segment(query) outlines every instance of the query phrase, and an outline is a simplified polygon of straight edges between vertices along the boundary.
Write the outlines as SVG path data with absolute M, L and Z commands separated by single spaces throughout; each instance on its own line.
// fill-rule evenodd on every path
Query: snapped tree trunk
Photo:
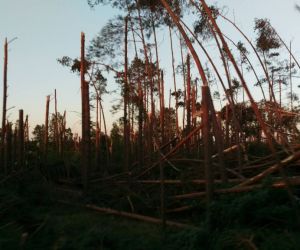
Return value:
M 130 142 L 130 128 L 128 122 L 128 114 L 127 109 L 128 111 L 129 96 L 128 75 L 128 17 L 125 17 L 125 33 L 124 44 L 125 48 L 124 59 L 124 106 L 124 168 L 124 172 L 127 172 L 129 168 L 129 162 Z
M 24 114 L 23 110 L 19 110 L 19 117 L 18 140 L 18 168 L 20 169 L 24 168 Z
M 4 167 L 4 160 L 5 147 L 5 143 L 6 123 L 6 115 L 7 107 L 6 109 L 7 103 L 7 76 L 8 56 L 8 45 L 7 38 L 5 39 L 4 50 L 4 63 L 3 82 L 3 97 L 2 116 L 2 120 L 1 139 L 1 146 L 0 165 Z
M 82 112 L 82 139 L 81 146 L 82 168 L 82 183 L 85 190 L 87 189 L 88 185 L 88 176 L 90 168 L 91 155 L 90 144 L 90 114 L 89 91 L 89 85 L 85 78 L 86 67 L 85 54 L 85 34 L 81 32 L 81 63 L 80 67 L 81 85 L 81 90 Z
M 50 98 L 49 94 L 46 98 L 46 105 L 45 122 L 45 126 L 44 137 L 43 154 L 43 162 L 45 165 L 47 161 L 48 145 L 48 138 L 49 116 L 49 108 L 50 102 Z

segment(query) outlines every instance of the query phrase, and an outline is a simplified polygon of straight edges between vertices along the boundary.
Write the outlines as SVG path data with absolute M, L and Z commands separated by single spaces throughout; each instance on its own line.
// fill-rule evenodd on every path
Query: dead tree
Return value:
M 27 144 L 29 141 L 29 124 L 28 115 L 26 115 L 24 127 L 24 139 Z
M 178 112 L 178 100 L 177 85 L 176 81 L 175 64 L 174 53 L 173 44 L 173 40 L 172 36 L 171 27 L 169 27 L 169 31 L 170 43 L 171 48 L 172 64 L 173 81 L 174 85 L 175 101 L 175 108 L 176 114 L 175 112 L 176 118 L 176 131 L 177 137 L 179 134 L 179 129 Z
M 50 102 L 50 98 L 49 94 L 46 98 L 46 105 L 45 122 L 45 128 L 44 137 L 43 154 L 43 160 L 45 164 L 47 161 L 48 145 L 49 136 L 48 132 L 49 128 L 49 108 Z
M 19 125 L 18 132 L 18 168 L 20 169 L 24 168 L 24 114 L 23 110 L 19 110 L 19 120 L 18 127 Z
M 80 67 L 81 85 L 81 90 L 82 112 L 82 137 L 81 146 L 82 168 L 82 183 L 85 190 L 87 189 L 88 183 L 88 176 L 90 168 L 91 151 L 90 144 L 90 114 L 89 91 L 89 85 L 85 78 L 86 67 L 85 54 L 85 35 L 82 31 L 81 36 L 81 63 Z
M 164 75 L 162 70 L 161 72 L 161 80 L 159 85 L 160 87 L 160 92 L 159 96 L 160 100 L 160 116 L 161 130 L 161 134 L 162 146 L 165 142 L 165 118 L 164 113 L 165 109 L 164 92 Z
M 55 110 L 55 114 L 54 131 L 54 137 L 56 150 L 60 156 L 60 150 L 59 145 L 60 147 L 59 132 L 58 120 L 57 103 L 57 92 L 55 88 L 54 92 Z
M 125 36 L 124 40 L 125 50 L 124 56 L 125 55 L 124 61 L 125 59 L 124 68 L 124 156 L 125 160 L 124 165 L 124 172 L 128 171 L 129 167 L 130 137 L 130 126 L 128 123 L 128 114 L 127 110 L 129 105 L 128 104 L 129 99 L 128 72 L 128 17 L 126 17 L 125 20 Z
M 208 86 L 206 85 L 207 86 L 202 86 L 202 132 L 204 148 L 204 165 L 205 169 L 206 185 L 206 199 L 208 205 L 211 202 L 213 193 L 213 177 L 211 160 L 212 156 L 211 151 L 211 130 L 210 123 L 211 125 L 210 118 L 209 103 L 210 103 L 209 99 L 210 95 L 209 91 L 210 91 Z
M 8 56 L 8 45 L 7 38 L 5 39 L 4 50 L 4 63 L 3 82 L 3 98 L 2 117 L 2 121 L 1 140 L 1 151 L 0 160 L 1 166 L 4 166 L 4 161 L 5 143 L 6 124 L 7 98 L 7 74 Z
M 188 134 L 191 130 L 191 80 L 190 63 L 190 56 L 188 53 L 186 64 L 187 62 L 187 73 L 186 94 L 186 106 L 187 122 L 186 133 Z M 187 152 L 190 153 L 190 141 L 188 141 L 186 147 L 187 145 Z
M 5 173 L 9 173 L 12 167 L 12 127 L 11 123 L 7 122 L 6 133 L 6 137 L 5 158 Z

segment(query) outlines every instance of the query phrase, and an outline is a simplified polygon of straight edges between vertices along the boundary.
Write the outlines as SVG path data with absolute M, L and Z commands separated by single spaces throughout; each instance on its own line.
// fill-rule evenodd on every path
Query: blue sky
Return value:
M 68 125 L 74 130 L 79 129 L 80 119 L 80 85 L 79 78 L 58 64 L 56 59 L 64 55 L 76 58 L 80 52 L 80 31 L 85 32 L 87 43 L 97 34 L 108 19 L 116 15 L 117 11 L 105 6 L 98 7 L 94 10 L 90 9 L 85 0 L 0 0 L 0 64 L 1 86 L 2 86 L 3 50 L 3 44 L 6 36 L 9 40 L 17 36 L 19 38 L 9 45 L 9 73 L 8 80 L 9 86 L 8 107 L 16 106 L 8 112 L 10 121 L 16 119 L 18 109 L 23 108 L 25 113 L 29 113 L 31 127 L 43 123 L 45 101 L 46 95 L 53 94 L 55 88 L 57 89 L 59 110 L 68 112 Z M 286 41 L 293 40 L 293 51 L 298 58 L 300 57 L 300 32 L 299 28 L 300 18 L 300 12 L 295 11 L 294 4 L 300 1 L 294 0 L 220 0 L 216 2 L 220 6 L 226 6 L 227 16 L 234 18 L 237 24 L 249 35 L 253 38 L 253 21 L 255 17 L 261 18 L 265 17 L 270 19 L 272 24 Z M 169 47 L 162 42 L 168 39 L 166 34 L 161 30 L 160 35 L 160 48 L 163 64 L 170 80 L 171 69 L 168 63 Z M 240 37 L 229 25 L 221 24 L 224 32 L 231 35 L 237 41 Z M 110 122 L 117 118 L 108 114 L 111 98 L 107 97 L 105 104 Z M 115 89 L 113 85 L 109 82 L 109 89 Z M 207 1 L 212 4 L 217 1 Z M 2 98 L 2 87 L 1 88 L 1 100 Z

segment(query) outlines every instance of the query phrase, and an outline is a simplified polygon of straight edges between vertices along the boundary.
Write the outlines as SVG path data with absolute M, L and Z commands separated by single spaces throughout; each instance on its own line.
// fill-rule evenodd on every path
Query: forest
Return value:
M 43 119 L 43 124 L 31 124 L 30 111 L 18 110 L 18 120 L 12 120 L 8 113 L 9 90 L 8 86 L 9 70 L 9 48 L 11 40 L 6 39 L 4 45 L 2 117 L 0 135 L 0 249 L 253 249 L 300 249 L 300 243 L 300 148 L 300 101 L 297 93 L 300 65 L 290 41 L 286 41 L 272 25 L 269 19 L 256 18 L 252 24 L 252 30 L 245 30 L 226 14 L 226 8 L 208 4 L 206 0 L 85 0 L 93 12 L 105 5 L 118 10 L 119 15 L 112 17 L 89 42 L 84 32 L 78 34 L 78 57 L 63 55 L 56 60 L 59 66 L 78 78 L 73 88 L 80 87 L 80 131 L 73 131 L 68 123 L 68 112 L 59 109 L 60 89 L 45 97 Z M 224 24 L 238 34 L 239 41 L 229 36 Z M 105 96 L 113 96 L 115 100 L 108 112 Z M 112 81 L 118 87 L 111 91 Z M 112 113 L 119 118 L 112 121 Z

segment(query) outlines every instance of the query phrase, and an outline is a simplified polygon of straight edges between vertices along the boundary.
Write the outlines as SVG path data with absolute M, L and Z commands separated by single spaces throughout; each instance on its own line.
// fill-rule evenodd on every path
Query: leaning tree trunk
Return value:
M 173 81 L 174 85 L 175 101 L 175 106 L 176 124 L 176 131 L 177 137 L 179 134 L 179 129 L 178 112 L 178 99 L 177 86 L 176 82 L 175 65 L 174 53 L 173 44 L 173 40 L 172 36 L 171 27 L 169 27 L 169 31 L 170 43 L 171 48 L 172 64 Z
M 210 21 L 215 29 L 218 35 L 222 42 L 224 49 L 228 56 L 241 82 L 250 101 L 253 110 L 255 114 L 259 124 L 261 126 L 262 130 L 267 138 L 268 145 L 272 153 L 272 154 L 278 165 L 279 171 L 284 180 L 285 183 L 287 187 L 287 189 L 291 202 L 292 202 L 294 206 L 296 202 L 294 197 L 290 188 L 289 182 L 284 171 L 282 167 L 282 164 L 279 158 L 273 143 L 274 143 L 274 139 L 270 131 L 267 127 L 264 121 L 256 103 L 253 98 L 246 83 L 236 62 L 233 55 L 230 50 L 226 41 L 225 40 L 223 35 L 220 29 L 212 15 L 211 11 L 204 0 L 200 0 L 204 8 L 204 9 L 208 16 Z
M 185 68 L 183 52 L 183 45 L 182 36 L 180 36 L 180 52 L 181 58 L 182 72 L 184 87 L 184 91 L 183 96 L 184 94 L 184 100 L 186 100 L 186 79 Z M 182 128 L 186 127 L 185 126 L 185 109 L 183 106 L 182 119 Z
M 191 130 L 191 80 L 190 63 L 190 55 L 188 54 L 186 63 L 187 65 L 187 80 L 186 87 L 187 85 L 186 91 L 187 89 L 186 96 L 186 105 L 187 121 L 186 134 L 189 134 Z M 190 152 L 190 141 L 188 141 L 186 147 L 187 145 L 187 149 L 188 155 Z

